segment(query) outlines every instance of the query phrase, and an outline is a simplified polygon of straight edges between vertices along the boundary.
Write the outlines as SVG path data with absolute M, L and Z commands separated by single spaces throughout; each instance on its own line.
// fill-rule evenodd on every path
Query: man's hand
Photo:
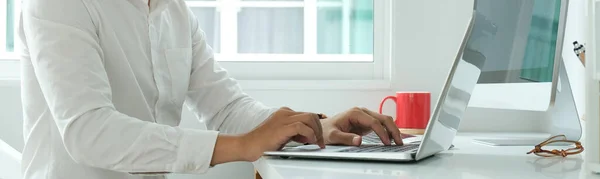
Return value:
M 352 108 L 352 109 L 329 118 L 321 120 L 323 127 L 323 131 L 324 139 L 326 144 L 337 144 L 355 146 L 359 146 L 362 140 L 361 136 L 365 135 L 373 131 L 377 134 L 385 145 L 391 145 L 391 139 L 393 139 L 398 146 L 403 144 L 400 131 L 395 124 L 392 117 L 376 113 L 365 108 Z
M 280 149 L 291 140 L 302 143 L 318 144 L 321 148 L 325 148 L 325 143 L 323 137 L 323 133 L 320 120 L 317 114 L 311 113 L 297 112 L 285 107 L 279 109 L 260 125 L 250 132 L 242 136 L 242 142 L 246 142 L 241 146 L 244 146 L 248 155 L 246 160 L 250 161 L 254 161 L 261 157 L 264 151 L 274 151 Z
M 364 108 L 354 108 L 327 119 L 319 119 L 318 115 L 314 113 L 296 112 L 288 108 L 284 107 L 275 112 L 265 121 L 250 132 L 241 136 L 234 136 L 220 135 L 217 139 L 216 145 L 213 154 L 211 165 L 215 165 L 233 161 L 254 161 L 261 157 L 265 151 L 272 151 L 279 150 L 290 141 L 295 141 L 301 143 L 318 144 L 321 148 L 325 148 L 325 144 L 339 144 L 344 145 L 359 146 L 362 140 L 361 136 L 365 135 L 373 131 L 379 136 L 385 145 L 390 145 L 392 138 L 397 145 L 402 145 L 401 133 L 390 116 L 382 115 Z

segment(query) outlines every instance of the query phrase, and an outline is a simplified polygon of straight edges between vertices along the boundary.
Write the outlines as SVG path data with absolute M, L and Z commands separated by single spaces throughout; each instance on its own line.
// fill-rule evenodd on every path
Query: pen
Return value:
M 319 113 L 316 115 L 320 118 L 318 119 L 326 119 L 327 117 L 325 114 Z

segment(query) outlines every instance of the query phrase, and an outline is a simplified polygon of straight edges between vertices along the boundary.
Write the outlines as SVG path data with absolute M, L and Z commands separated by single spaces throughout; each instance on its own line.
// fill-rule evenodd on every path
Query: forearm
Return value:
M 69 121 L 58 121 L 62 133 L 66 148 L 73 159 L 79 163 L 100 168 L 124 172 L 141 173 L 163 172 L 186 173 L 203 173 L 209 168 L 211 156 L 217 135 L 217 131 L 205 131 L 185 129 L 142 121 L 122 114 L 109 108 L 102 108 L 88 112 L 81 116 Z
M 213 166 L 224 163 L 239 161 L 248 161 L 247 157 L 245 153 L 243 141 L 241 136 L 223 135 L 219 135 L 217 138 L 210 165 Z

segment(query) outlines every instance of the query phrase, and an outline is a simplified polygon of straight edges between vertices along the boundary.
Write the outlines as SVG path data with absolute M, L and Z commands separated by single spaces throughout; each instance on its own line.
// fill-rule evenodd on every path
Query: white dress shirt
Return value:
M 182 0 L 152 0 L 150 8 L 141 0 L 25 0 L 22 6 L 20 35 L 24 48 L 22 52 L 22 95 L 24 114 L 24 128 L 25 144 L 22 161 L 22 167 L 25 179 L 113 179 L 164 178 L 160 176 L 133 175 L 129 173 L 146 172 L 201 173 L 208 171 L 218 133 L 216 129 L 225 133 L 242 133 L 250 130 L 264 120 L 274 111 L 244 94 L 236 82 L 215 62 L 211 48 L 205 42 L 205 35 L 198 25 L 197 19 Z M 205 123 L 210 131 L 179 128 L 179 123 L 184 102 Z

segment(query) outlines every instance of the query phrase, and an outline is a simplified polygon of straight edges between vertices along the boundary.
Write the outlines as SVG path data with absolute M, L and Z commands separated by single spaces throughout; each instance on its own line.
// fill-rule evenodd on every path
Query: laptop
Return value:
M 361 160 L 388 161 L 417 161 L 429 157 L 446 150 L 451 147 L 462 117 L 468 105 L 471 95 L 478 80 L 485 60 L 476 50 L 470 49 L 467 46 L 475 21 L 475 11 L 469 22 L 469 25 L 465 33 L 460 47 L 442 90 L 438 101 L 434 109 L 424 134 L 422 137 L 410 136 L 404 136 L 404 145 L 398 146 L 394 145 L 388 146 L 383 145 L 373 133 L 363 137 L 363 144 L 360 146 L 338 146 L 328 145 L 324 150 L 315 145 L 303 145 L 292 147 L 285 147 L 281 150 L 277 151 L 269 151 L 264 153 L 265 156 L 277 156 L 285 158 L 305 158 L 328 159 Z M 374 142 L 373 138 L 377 138 Z

